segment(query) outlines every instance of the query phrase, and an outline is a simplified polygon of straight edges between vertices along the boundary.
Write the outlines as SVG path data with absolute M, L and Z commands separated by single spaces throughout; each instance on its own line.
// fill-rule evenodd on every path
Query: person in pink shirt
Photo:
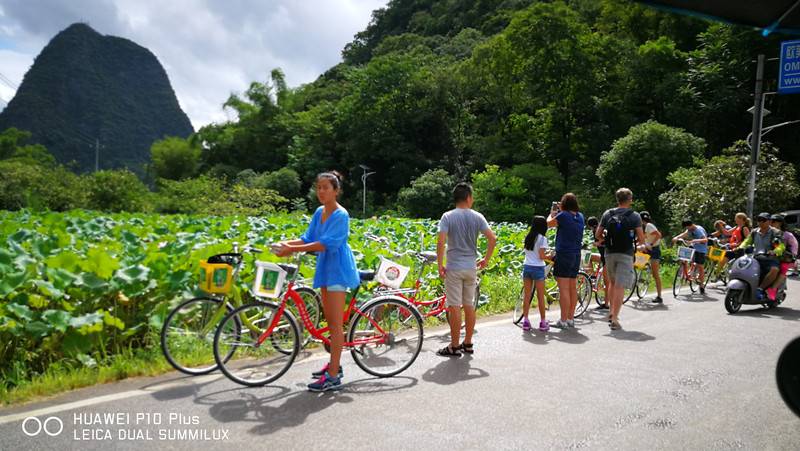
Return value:
M 794 263 L 798 253 L 798 242 L 794 234 L 786 230 L 786 226 L 784 216 L 779 214 L 771 215 L 771 226 L 783 232 L 783 239 L 786 249 L 780 262 L 780 268 L 779 277 L 776 284 L 774 286 L 780 287 L 784 282 L 787 276 L 788 271 Z

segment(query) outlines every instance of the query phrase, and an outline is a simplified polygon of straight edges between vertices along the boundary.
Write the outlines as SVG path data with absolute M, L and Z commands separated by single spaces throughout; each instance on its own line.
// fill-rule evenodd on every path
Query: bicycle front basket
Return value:
M 709 247 L 708 259 L 709 259 L 715 262 L 719 262 L 723 260 L 724 259 L 726 254 L 724 249 L 716 247 L 711 247 L 710 249 Z
M 677 253 L 678 259 L 682 261 L 691 263 L 693 260 L 693 256 L 695 251 L 694 248 L 687 247 L 683 246 L 680 246 Z
M 225 263 L 210 263 L 207 261 L 200 261 L 199 284 L 201 290 L 210 294 L 224 294 L 229 292 L 232 284 L 232 277 L 233 267 Z
M 256 266 L 257 270 L 253 290 L 257 296 L 272 298 L 278 298 L 283 291 L 283 286 L 286 279 L 287 272 L 277 264 L 268 262 L 256 261 Z
M 640 252 L 636 252 L 635 255 L 634 267 L 637 269 L 642 269 L 646 266 L 650 259 L 650 255 L 646 253 Z

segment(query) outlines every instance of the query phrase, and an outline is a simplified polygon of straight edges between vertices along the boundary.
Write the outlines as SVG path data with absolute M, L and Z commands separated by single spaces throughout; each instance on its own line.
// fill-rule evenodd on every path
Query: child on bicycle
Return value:
M 549 248 L 546 236 L 547 228 L 546 218 L 542 216 L 534 216 L 532 224 L 524 241 L 524 248 L 525 260 L 523 268 L 523 322 L 522 327 L 525 332 L 531 330 L 531 325 L 528 317 L 532 295 L 532 291 L 534 287 L 537 297 L 537 303 L 541 319 L 539 323 L 539 331 L 549 331 L 549 324 L 545 317 L 546 308 L 544 296 L 545 262 L 545 250 Z
M 336 201 L 341 191 L 341 175 L 335 171 L 320 173 L 316 180 L 316 194 L 321 206 L 315 211 L 307 230 L 298 240 L 280 242 L 276 255 L 284 257 L 296 252 L 317 252 L 317 264 L 314 277 L 313 287 L 321 290 L 324 315 L 330 329 L 330 361 L 319 371 L 311 374 L 319 380 L 308 385 L 309 391 L 328 391 L 341 389 L 343 374 L 340 363 L 344 340 L 343 325 L 343 314 L 346 300 L 345 295 L 347 290 L 357 287 L 360 281 L 353 254 L 347 242 L 349 235 L 349 213 Z
M 705 288 L 702 283 L 705 279 L 704 267 L 706 255 L 708 251 L 708 247 L 707 243 L 708 239 L 705 229 L 702 226 L 694 224 L 692 220 L 688 219 L 684 219 L 681 226 L 685 228 L 685 231 L 678 235 L 672 238 L 672 242 L 674 243 L 681 239 L 690 238 L 687 242 L 695 250 L 692 264 L 693 263 L 698 270 L 699 289 L 701 294 L 705 294 Z

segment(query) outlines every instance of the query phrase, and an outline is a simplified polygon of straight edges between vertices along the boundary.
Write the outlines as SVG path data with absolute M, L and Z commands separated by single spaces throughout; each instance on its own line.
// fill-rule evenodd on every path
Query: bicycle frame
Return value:
M 298 310 L 303 325 L 313 338 L 321 341 L 326 345 L 330 346 L 330 339 L 324 334 L 329 331 L 329 327 L 317 329 L 311 321 L 304 301 L 294 289 L 294 280 L 291 280 L 285 292 L 277 312 L 274 316 L 266 330 L 260 335 L 255 346 L 260 346 L 272 333 L 286 310 L 288 301 L 292 301 Z M 352 294 L 348 306 L 343 315 L 343 323 L 347 321 L 353 314 L 359 314 L 367 318 L 375 329 L 378 334 L 368 339 L 362 339 L 344 343 L 344 348 L 352 348 L 358 346 L 369 344 L 377 344 L 384 343 L 386 339 L 386 333 L 372 317 L 366 315 L 359 308 L 356 301 L 360 286 Z M 299 274 L 299 266 L 297 272 Z

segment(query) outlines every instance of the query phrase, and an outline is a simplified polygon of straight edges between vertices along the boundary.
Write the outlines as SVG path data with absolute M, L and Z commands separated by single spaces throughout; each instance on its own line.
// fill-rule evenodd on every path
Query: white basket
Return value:
M 405 267 L 385 258 L 381 257 L 381 263 L 377 271 L 375 278 L 380 284 L 393 288 L 399 288 L 410 271 L 410 267 Z
M 589 267 L 591 264 L 592 251 L 582 250 L 581 250 L 581 266 L 584 267 Z
M 283 287 L 287 273 L 279 266 L 273 263 L 268 262 L 256 261 L 256 266 L 257 270 L 253 290 L 257 296 L 272 298 L 278 298 L 283 291 Z
M 678 247 L 677 256 L 680 261 L 689 262 L 689 263 L 693 262 L 693 257 L 696 249 L 688 247 L 681 246 Z

